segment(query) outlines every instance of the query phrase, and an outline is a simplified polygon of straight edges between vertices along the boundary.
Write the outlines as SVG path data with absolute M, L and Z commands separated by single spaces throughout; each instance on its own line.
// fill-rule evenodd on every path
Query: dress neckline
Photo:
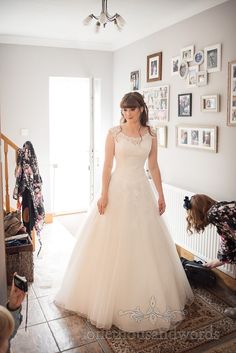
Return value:
M 124 136 L 130 139 L 140 139 L 140 137 L 143 137 L 149 133 L 149 132 L 148 128 L 145 133 L 141 135 L 136 137 L 132 136 L 130 136 L 124 133 L 122 129 L 122 127 L 120 133 Z

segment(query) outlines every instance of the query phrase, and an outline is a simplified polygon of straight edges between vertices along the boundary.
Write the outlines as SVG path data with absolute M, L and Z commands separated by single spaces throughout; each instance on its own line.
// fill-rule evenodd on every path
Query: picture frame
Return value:
M 171 60 L 171 74 L 172 76 L 177 75 L 179 75 L 179 68 L 180 60 L 180 56 L 175 56 L 177 57 L 172 57 Z
M 176 128 L 176 143 L 177 147 L 189 148 L 202 150 L 217 153 L 218 151 L 218 126 L 198 125 L 177 125 Z
M 167 148 L 165 147 L 167 147 L 167 126 L 165 125 L 157 125 L 152 127 L 156 130 L 157 138 L 157 142 L 159 147 Z
M 194 64 L 197 65 L 201 65 L 204 61 L 204 51 L 200 50 L 198 51 L 194 54 Z
M 204 112 L 210 112 L 214 113 L 219 112 L 219 95 L 217 94 L 215 95 L 207 95 L 201 96 L 201 111 Z
M 186 78 L 188 74 L 188 69 L 189 69 L 187 61 L 183 60 L 181 60 L 179 66 L 179 74 L 180 78 L 185 79 L 186 79 Z
M 132 71 L 130 74 L 130 90 L 132 91 L 136 91 L 140 90 L 140 79 L 141 75 L 140 74 L 140 70 L 135 70 L 137 71 Z
M 142 92 L 144 99 L 144 100 L 147 105 L 149 112 L 149 119 L 150 125 L 154 125 L 158 122 L 163 123 L 168 121 L 169 119 L 169 85 L 163 85 L 161 86 L 151 87 L 143 89 Z
M 147 82 L 152 82 L 162 80 L 162 52 L 158 52 L 151 55 L 147 56 Z
M 194 45 L 192 45 L 181 49 L 181 56 L 180 54 L 181 60 L 183 60 L 187 62 L 193 61 L 194 55 Z
M 207 71 L 199 71 L 197 74 L 197 86 L 206 86 L 207 84 L 207 80 L 208 76 Z
M 187 81 L 189 87 L 196 87 L 197 85 L 197 75 L 199 68 L 199 66 L 197 65 L 193 65 L 195 66 L 191 66 L 188 68 L 188 72 Z
M 214 72 L 221 71 L 221 44 L 217 44 L 204 48 L 204 54 L 205 58 L 204 62 L 205 66 L 205 71 L 207 71 L 209 73 Z
M 236 126 L 236 60 L 228 63 L 228 84 L 227 103 L 227 125 L 230 126 Z
M 192 116 L 192 93 L 187 93 L 183 94 L 178 94 L 178 117 L 188 117 Z

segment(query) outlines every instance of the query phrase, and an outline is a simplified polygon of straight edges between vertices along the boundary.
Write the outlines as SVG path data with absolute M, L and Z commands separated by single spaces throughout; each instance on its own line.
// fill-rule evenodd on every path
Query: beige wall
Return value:
M 18 146 L 22 146 L 26 140 L 30 140 L 33 144 L 38 158 L 40 171 L 44 182 L 43 191 L 45 201 L 46 211 L 51 213 L 50 184 L 50 172 L 51 168 L 49 158 L 49 76 L 72 77 L 95 77 L 101 79 L 101 106 L 102 126 L 104 133 L 112 123 L 112 74 L 113 56 L 112 52 L 71 49 L 56 48 L 32 46 L 0 44 L 0 95 L 2 118 L 2 132 L 15 142 Z M 20 134 L 21 127 L 29 130 L 29 137 L 22 137 Z M 14 154 L 9 158 L 14 164 Z M 12 196 L 12 187 L 10 193 Z
M 166 183 L 194 192 L 208 194 L 217 199 L 236 199 L 236 165 L 235 161 L 236 141 L 236 128 L 226 126 L 227 98 L 227 65 L 228 61 L 236 60 L 236 42 L 235 38 L 236 28 L 236 1 L 233 0 L 206 11 L 136 42 L 115 52 L 114 57 L 114 125 L 118 122 L 120 117 L 119 104 L 121 97 L 130 89 L 129 80 L 130 71 L 141 69 L 141 88 L 164 84 L 170 84 L 170 119 L 168 123 L 168 149 L 159 149 L 159 162 L 161 167 L 163 179 Z M 175 76 L 171 76 L 170 64 L 171 58 L 180 54 L 180 49 L 193 44 L 198 51 L 203 48 L 216 43 L 222 43 L 222 71 L 209 74 L 209 84 L 204 87 L 188 88 L 186 82 Z M 219 151 L 217 154 L 201 151 L 179 148 L 175 147 L 175 125 L 181 123 L 215 125 L 219 126 L 219 140 L 218 147 Z M 162 81 L 147 84 L 146 79 L 146 56 L 160 51 L 163 53 L 163 76 Z M 212 114 L 202 113 L 200 109 L 200 96 L 206 94 L 221 94 L 221 112 Z M 193 96 L 192 111 L 192 117 L 186 118 L 178 118 L 177 109 L 177 94 L 191 92 Z

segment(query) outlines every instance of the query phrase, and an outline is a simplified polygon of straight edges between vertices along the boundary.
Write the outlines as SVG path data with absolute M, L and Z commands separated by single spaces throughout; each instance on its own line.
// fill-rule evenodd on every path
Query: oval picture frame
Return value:
M 179 65 L 179 74 L 180 78 L 185 79 L 186 79 L 186 78 L 188 74 L 188 65 L 187 61 L 183 60 L 182 60 Z

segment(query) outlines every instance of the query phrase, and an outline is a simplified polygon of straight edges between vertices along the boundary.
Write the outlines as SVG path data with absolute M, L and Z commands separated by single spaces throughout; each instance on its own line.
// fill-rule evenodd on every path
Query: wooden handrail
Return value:
M 11 208 L 10 209 L 10 204 L 9 185 L 9 180 L 8 161 L 8 154 L 9 146 L 15 150 L 15 157 L 17 161 L 17 152 L 19 148 L 16 144 L 15 144 L 8 138 L 4 135 L 5 134 L 0 133 L 0 137 L 4 142 L 4 165 L 5 183 L 5 203 L 6 211 L 9 212 L 10 212 Z
M 0 133 L 0 138 L 9 145 L 16 151 L 20 148 L 14 143 L 7 137 L 3 134 L 1 133 Z

